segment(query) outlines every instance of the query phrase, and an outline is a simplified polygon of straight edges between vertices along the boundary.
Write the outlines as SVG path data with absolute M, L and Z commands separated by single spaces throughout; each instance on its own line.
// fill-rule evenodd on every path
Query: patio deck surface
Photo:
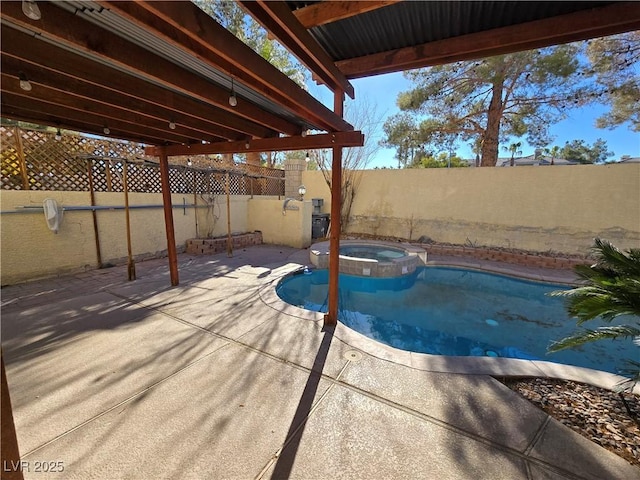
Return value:
M 273 293 L 273 287 L 284 274 L 309 262 L 309 251 L 265 245 L 235 251 L 233 257 L 179 255 L 180 285 L 171 288 L 166 258 L 137 263 L 137 280 L 128 283 L 124 266 L 2 288 L 2 344 L 25 478 L 114 479 L 248 479 L 261 478 L 334 479 L 629 479 L 640 478 L 639 469 L 567 428 L 488 375 L 501 374 L 559 375 L 547 362 L 484 363 L 463 357 L 439 357 L 411 354 L 379 345 L 339 324 L 334 330 L 323 330 L 321 316 L 281 303 Z M 606 384 L 613 377 L 568 367 L 565 376 Z M 42 462 L 61 462 L 65 470 L 56 474 L 35 471 Z

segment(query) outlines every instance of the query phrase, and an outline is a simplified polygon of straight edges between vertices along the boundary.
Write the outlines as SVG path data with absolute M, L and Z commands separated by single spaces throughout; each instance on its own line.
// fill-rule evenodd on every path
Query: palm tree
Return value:
M 556 157 L 557 159 L 561 151 L 561 148 L 556 145 L 550 148 L 545 148 L 545 152 L 551 156 L 551 165 L 554 165 L 554 161 Z
M 575 268 L 576 274 L 584 280 L 584 284 L 569 290 L 552 292 L 551 295 L 568 297 L 567 310 L 569 314 L 577 318 L 578 327 L 588 320 L 600 318 L 609 324 L 620 316 L 636 316 L 635 324 L 625 324 L 601 326 L 595 329 L 581 329 L 570 336 L 552 343 L 548 351 L 553 352 L 582 345 L 586 343 L 606 339 L 633 338 L 636 345 L 640 346 L 640 249 L 630 249 L 624 253 L 608 241 L 596 238 L 593 248 L 597 261 L 593 266 L 580 265 Z M 630 368 L 622 372 L 630 377 L 618 384 L 618 391 L 631 391 L 640 380 L 640 362 L 628 360 Z
M 509 145 L 509 147 L 503 147 L 511 153 L 510 166 L 514 166 L 514 159 L 515 155 L 520 155 L 522 154 L 522 150 L 520 150 L 521 144 L 522 146 L 521 142 L 517 142 Z

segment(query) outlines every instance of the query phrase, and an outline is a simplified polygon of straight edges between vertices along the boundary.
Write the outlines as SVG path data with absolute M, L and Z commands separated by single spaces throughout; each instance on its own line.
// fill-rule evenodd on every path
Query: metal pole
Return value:
M 172 209 L 172 203 L 169 176 L 168 158 L 166 150 L 163 146 L 160 151 L 159 161 L 161 178 L 163 201 L 167 243 L 167 249 L 169 261 L 171 284 L 176 287 L 179 283 L 179 280 L 175 236 Z
M 136 279 L 135 264 L 133 257 L 131 239 L 130 216 L 129 204 L 128 187 L 128 165 L 126 161 L 123 161 L 123 185 L 125 204 L 126 236 L 127 234 L 128 265 L 127 263 L 128 280 L 131 281 Z
M 106 205 L 100 206 L 96 205 L 94 206 L 63 206 L 62 208 L 64 212 L 86 211 L 110 211 L 123 210 L 126 208 L 122 205 Z M 0 214 L 22 214 L 39 213 L 43 211 L 43 206 L 25 205 L 14 207 L 18 210 L 6 210 L 0 211 Z M 129 210 L 164 208 L 164 205 L 144 204 L 139 205 L 130 205 Z M 172 208 L 176 209 L 195 208 L 207 208 L 190 204 L 182 205 L 172 205 Z
M 93 225 L 96 249 L 97 261 L 98 269 L 103 267 L 101 259 L 101 249 L 99 237 L 99 233 L 97 221 L 97 215 L 96 210 L 92 210 Z M 91 207 L 95 206 L 95 194 L 94 187 L 92 170 L 93 164 L 93 160 L 89 159 L 87 163 L 88 165 L 88 179 L 89 183 L 90 195 Z
M 228 171 L 226 174 L 225 191 L 226 195 L 227 217 L 227 253 L 228 257 L 231 257 L 233 252 L 232 249 L 231 226 L 230 209 L 230 176 Z
M 341 227 L 340 223 L 342 198 L 341 197 L 342 169 L 342 147 L 334 147 L 332 154 L 331 208 L 331 225 L 329 259 L 328 312 L 324 318 L 324 326 L 336 325 L 338 318 L 338 303 L 339 291 L 338 287 L 339 275 L 339 254 Z M 344 92 L 337 90 L 334 95 L 334 112 L 342 117 L 343 111 Z

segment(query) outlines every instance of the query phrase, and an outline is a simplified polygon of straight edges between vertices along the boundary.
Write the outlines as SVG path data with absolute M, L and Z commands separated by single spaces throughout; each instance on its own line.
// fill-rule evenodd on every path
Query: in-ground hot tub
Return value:
M 418 265 L 426 265 L 426 250 L 401 243 L 355 240 L 342 240 L 340 244 L 340 272 L 345 274 L 376 277 L 396 277 L 413 273 Z M 310 253 L 310 261 L 316 268 L 325 269 L 329 267 L 329 242 L 321 242 L 311 246 Z

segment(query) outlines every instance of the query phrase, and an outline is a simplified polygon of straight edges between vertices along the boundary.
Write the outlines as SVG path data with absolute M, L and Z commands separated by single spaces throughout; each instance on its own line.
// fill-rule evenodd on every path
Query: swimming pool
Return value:
M 551 354 L 545 353 L 551 340 L 563 338 L 575 330 L 575 321 L 566 315 L 562 298 L 547 296 L 549 292 L 567 287 L 559 285 L 521 280 L 510 277 L 465 269 L 442 267 L 419 267 L 413 274 L 395 278 L 369 278 L 340 274 L 339 320 L 347 326 L 375 340 L 400 349 L 428 354 L 463 356 L 489 356 L 541 360 L 579 366 L 616 373 L 624 366 L 624 360 L 637 358 L 638 349 L 630 339 L 592 343 L 575 350 L 567 350 Z M 308 310 L 327 312 L 328 270 L 314 270 L 311 275 L 292 275 L 282 280 L 277 288 L 277 295 L 288 303 Z M 588 328 L 597 326 L 595 321 Z

